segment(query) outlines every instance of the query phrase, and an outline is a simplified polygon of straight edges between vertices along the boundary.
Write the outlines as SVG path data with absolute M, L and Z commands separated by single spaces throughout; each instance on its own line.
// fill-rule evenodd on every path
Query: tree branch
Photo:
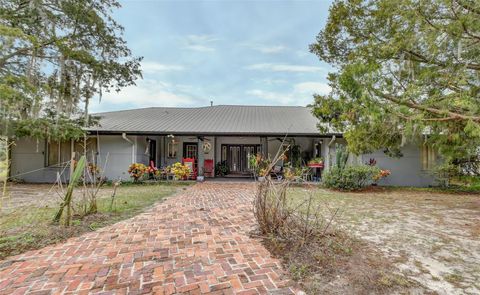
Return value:
M 392 102 L 401 105 L 407 106 L 411 108 L 431 113 L 436 115 L 443 116 L 448 115 L 448 117 L 441 117 L 442 120 L 471 120 L 480 123 L 480 117 L 474 116 L 465 115 L 447 110 L 442 110 L 426 106 L 410 101 L 403 100 L 392 95 L 384 93 L 377 89 L 373 89 L 374 94 Z

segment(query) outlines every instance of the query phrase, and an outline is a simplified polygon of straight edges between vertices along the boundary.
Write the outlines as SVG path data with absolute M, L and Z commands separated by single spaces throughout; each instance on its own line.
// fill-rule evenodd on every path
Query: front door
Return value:
M 255 156 L 257 152 L 257 147 L 255 146 L 243 146 L 242 151 L 242 165 L 243 171 L 248 172 L 250 172 L 252 168 L 251 166 L 250 168 L 250 162 L 249 160 L 251 156 Z
M 227 160 L 229 167 L 230 172 L 240 172 L 241 170 L 241 159 L 240 146 L 229 146 L 228 151 L 228 157 L 229 159 Z
M 231 173 L 246 173 L 251 172 L 251 168 L 249 164 L 249 159 L 250 155 L 255 155 L 261 151 L 260 145 L 222 145 L 222 161 L 226 161 L 227 164 Z
M 154 165 L 156 165 L 156 155 L 157 151 L 156 146 L 156 140 L 149 140 L 149 162 L 150 164 L 153 160 Z
M 183 157 L 186 158 L 193 158 L 197 159 L 198 155 L 198 143 L 192 142 L 185 142 L 183 146 Z

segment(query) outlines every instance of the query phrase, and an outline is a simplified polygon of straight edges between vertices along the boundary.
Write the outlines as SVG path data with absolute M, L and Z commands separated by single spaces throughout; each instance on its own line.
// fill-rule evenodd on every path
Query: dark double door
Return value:
M 230 173 L 246 173 L 251 172 L 251 168 L 249 164 L 249 159 L 250 155 L 256 155 L 257 153 L 261 153 L 261 145 L 222 145 L 222 161 L 226 161 L 230 171 Z

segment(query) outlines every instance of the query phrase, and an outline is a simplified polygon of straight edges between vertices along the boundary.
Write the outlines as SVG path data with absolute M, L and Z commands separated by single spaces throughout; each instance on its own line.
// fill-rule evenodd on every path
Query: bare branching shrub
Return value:
M 291 278 L 297 282 L 299 289 L 303 290 L 308 294 L 377 294 L 408 293 L 419 286 L 401 274 L 398 273 L 389 262 L 376 250 L 367 243 L 357 238 L 342 226 L 339 216 L 339 208 L 331 208 L 327 200 L 321 198 L 322 192 L 315 185 L 304 182 L 304 169 L 297 167 L 286 168 L 281 180 L 275 180 L 269 176 L 272 168 L 282 156 L 284 152 L 278 152 L 271 164 L 264 180 L 258 181 L 253 206 L 254 215 L 258 224 L 258 234 L 266 248 L 275 256 L 280 258 L 285 269 L 289 271 Z M 303 188 L 293 188 L 300 183 Z M 388 284 L 382 283 L 388 280 Z
M 289 189 L 294 182 L 290 179 L 284 178 L 280 181 L 273 180 L 268 176 L 264 181 L 258 182 L 256 194 L 254 201 L 254 214 L 258 224 L 260 234 L 267 236 L 273 236 L 278 240 L 292 242 L 298 246 L 301 246 L 313 240 L 332 233 L 333 231 L 333 221 L 337 215 L 338 209 L 332 210 L 327 206 L 315 201 L 314 191 L 310 190 L 306 190 L 307 194 L 300 200 L 293 202 L 289 195 Z
M 306 171 L 302 169 L 290 169 L 282 179 L 281 181 L 273 180 L 269 175 L 262 181 L 258 181 L 254 204 L 254 214 L 259 226 L 259 232 L 263 235 L 273 236 L 277 239 L 288 241 L 293 241 L 300 246 L 312 240 L 323 236 L 328 233 L 331 228 L 334 219 L 338 212 L 338 209 L 333 211 L 326 207 L 322 208 L 320 203 L 314 201 L 314 190 L 308 190 L 308 195 L 298 202 L 292 202 L 288 195 L 290 186 L 303 182 L 303 175 Z M 278 162 L 282 158 L 288 149 L 279 150 L 268 168 L 270 172 Z

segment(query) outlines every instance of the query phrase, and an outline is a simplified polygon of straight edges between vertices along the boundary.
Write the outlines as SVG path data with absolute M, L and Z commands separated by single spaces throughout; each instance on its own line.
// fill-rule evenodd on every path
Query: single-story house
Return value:
M 283 138 L 287 135 L 287 142 L 300 148 L 301 156 L 304 161 L 317 157 L 323 157 L 326 170 L 330 167 L 334 160 L 336 143 L 345 144 L 342 134 L 333 132 L 322 134 L 317 130 L 318 120 L 307 107 L 287 106 L 259 106 L 220 105 L 207 107 L 185 108 L 156 107 L 108 112 L 95 114 L 99 119 L 97 126 L 88 129 L 88 158 L 104 170 L 104 174 L 109 180 L 129 179 L 128 168 L 131 163 L 143 163 L 148 165 L 152 160 L 158 168 L 180 162 L 184 158 L 196 158 L 199 174 L 202 174 L 205 159 L 212 159 L 214 163 L 223 162 L 227 164 L 231 175 L 238 176 L 249 173 L 248 155 L 260 153 L 274 156 L 282 143 Z M 69 172 L 66 167 L 73 151 L 83 151 L 82 142 L 52 142 L 21 137 L 11 151 L 11 162 L 10 177 L 28 182 L 54 182 L 59 175 L 63 180 L 67 180 Z M 411 144 L 403 147 L 403 158 L 390 158 L 381 151 L 348 158 L 351 164 L 362 164 L 374 158 L 380 168 L 390 170 L 392 174 L 381 182 L 385 185 L 426 186 L 434 184 L 434 178 L 429 171 L 434 160 L 431 153 L 421 144 L 415 145 Z

